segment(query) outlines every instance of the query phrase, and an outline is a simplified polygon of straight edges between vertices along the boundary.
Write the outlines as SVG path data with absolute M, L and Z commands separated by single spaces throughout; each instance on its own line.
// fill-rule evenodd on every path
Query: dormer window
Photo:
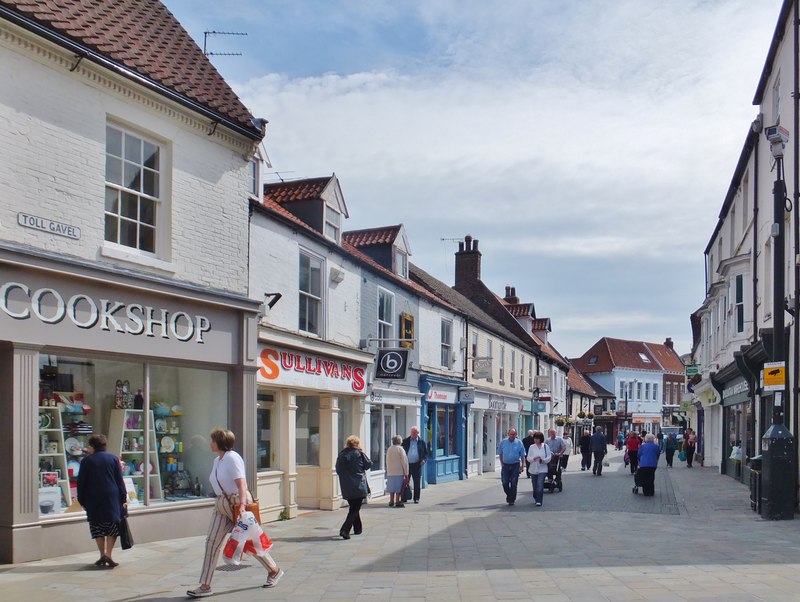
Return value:
M 643 352 L 639 352 L 640 359 L 645 363 L 650 363 L 650 360 Z
M 261 189 L 261 161 L 255 156 L 250 162 L 248 168 L 248 194 L 260 200 L 262 194 Z
M 399 275 L 404 278 L 408 278 L 408 258 L 407 254 L 399 249 L 395 248 L 394 253 L 395 258 L 394 262 L 395 266 L 395 273 Z
M 340 242 L 341 234 L 341 213 L 328 205 L 325 205 L 325 236 L 338 244 Z
M 595 355 L 590 357 L 588 363 L 589 365 L 593 365 L 597 364 L 598 360 L 598 356 Z

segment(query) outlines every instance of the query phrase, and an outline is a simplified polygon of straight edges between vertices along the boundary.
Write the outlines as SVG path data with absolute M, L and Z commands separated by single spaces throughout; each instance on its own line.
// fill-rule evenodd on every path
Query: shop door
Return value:
M 391 440 L 394 435 L 397 434 L 396 430 L 397 426 L 396 419 L 396 410 L 392 409 L 391 410 L 385 409 L 383 413 L 383 448 L 385 453 L 392 444 Z M 386 466 L 386 464 L 384 460 L 384 470 Z
M 494 472 L 496 469 L 496 446 L 497 448 L 496 436 L 497 428 L 495 424 L 496 419 L 494 414 L 485 413 L 483 417 L 483 431 L 482 435 L 483 441 L 483 451 L 482 460 L 484 472 Z

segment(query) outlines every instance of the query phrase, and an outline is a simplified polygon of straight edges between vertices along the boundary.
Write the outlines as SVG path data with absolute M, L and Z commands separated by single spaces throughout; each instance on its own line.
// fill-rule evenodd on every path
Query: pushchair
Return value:
M 559 458 L 556 458 L 548 463 L 548 471 L 544 481 L 544 489 L 552 493 L 557 488 L 559 492 L 563 491 L 562 471 Z
M 637 494 L 639 493 L 639 489 L 643 487 L 643 485 L 641 482 L 641 477 L 638 468 L 634 474 L 634 484 L 632 489 L 632 493 Z

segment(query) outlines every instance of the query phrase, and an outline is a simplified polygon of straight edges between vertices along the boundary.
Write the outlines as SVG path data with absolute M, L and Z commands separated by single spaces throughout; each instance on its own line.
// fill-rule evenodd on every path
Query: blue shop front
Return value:
M 425 479 L 431 484 L 447 482 L 466 478 L 467 465 L 466 460 L 466 433 L 469 405 L 474 398 L 472 389 L 465 381 L 446 378 L 431 374 L 421 374 L 419 384 L 421 394 L 423 438 L 430 444 L 429 458 L 426 464 Z

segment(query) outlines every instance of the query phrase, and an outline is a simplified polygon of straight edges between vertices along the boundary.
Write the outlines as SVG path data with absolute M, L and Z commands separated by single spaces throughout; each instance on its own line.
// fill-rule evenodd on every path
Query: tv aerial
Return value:
M 210 30 L 212 31 L 204 31 L 204 35 L 203 54 L 206 56 L 242 56 L 242 52 L 214 52 L 207 50 L 207 44 L 209 36 L 221 35 L 230 36 L 247 36 L 247 32 L 231 32 Z

